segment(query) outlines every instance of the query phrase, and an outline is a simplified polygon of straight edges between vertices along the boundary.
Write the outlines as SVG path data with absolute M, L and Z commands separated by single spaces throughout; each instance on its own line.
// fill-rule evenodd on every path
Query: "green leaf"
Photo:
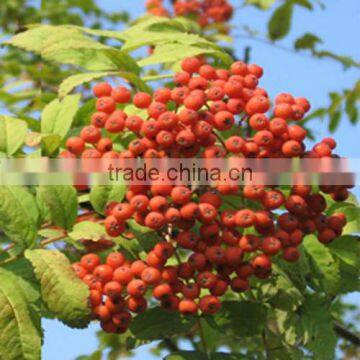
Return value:
M 347 221 L 347 223 L 343 229 L 343 235 L 350 234 L 360 233 L 360 208 L 356 206 L 349 206 L 351 207 L 346 207 L 342 209 L 342 212 L 346 215 Z
M 314 51 L 313 54 L 319 58 L 328 58 L 336 61 L 343 65 L 344 69 L 349 69 L 347 68 L 353 67 L 360 68 L 360 63 L 352 59 L 351 57 L 339 55 L 336 54 L 326 50 L 321 50 L 323 51 Z
M 296 40 L 294 44 L 294 48 L 298 50 L 301 49 L 314 49 L 317 43 L 322 43 L 322 41 L 319 37 L 314 34 L 310 33 L 305 33 L 305 34 Z
M 222 305 L 222 310 L 214 316 L 215 323 L 219 330 L 237 338 L 252 336 L 261 333 L 265 326 L 267 310 L 263 304 L 245 301 L 225 301 Z
M 268 301 L 276 308 L 289 311 L 295 311 L 301 304 L 303 300 L 303 296 L 300 291 L 296 288 L 288 277 L 285 272 L 284 272 L 279 268 L 275 266 L 275 272 L 274 277 L 275 277 L 273 286 L 277 289 L 277 294 Z
M 56 150 L 60 147 L 61 143 L 61 136 L 57 134 L 51 134 L 47 135 L 42 135 L 41 138 L 41 150 L 43 154 L 49 156 L 53 155 Z
M 125 106 L 124 111 L 128 116 L 133 115 L 137 115 L 143 118 L 144 119 L 146 119 L 148 115 L 147 112 L 147 110 L 138 108 L 134 105 L 132 104 L 130 104 Z
M 296 330 L 297 326 L 297 322 L 300 320 L 296 312 L 279 310 L 275 309 L 272 315 L 273 318 L 270 321 L 274 319 L 276 323 L 276 328 L 277 332 L 282 336 L 286 343 L 292 346 L 296 345 L 298 339 L 298 335 Z
M 73 28 L 81 30 L 83 32 L 88 34 L 102 37 L 111 38 L 123 41 L 125 40 L 121 32 L 117 31 L 110 30 L 94 29 L 76 26 Z
M 350 266 L 356 267 L 360 267 L 360 237 L 358 236 L 344 235 L 329 244 L 329 248 L 330 252 L 339 258 L 345 263 Z
M 330 295 L 335 295 L 339 289 L 340 283 L 339 266 L 332 255 L 330 249 L 325 246 L 318 241 L 315 236 L 311 235 L 306 237 L 303 243 L 305 249 L 307 253 L 310 257 L 315 267 L 315 271 L 318 275 L 321 284 L 325 292 Z M 315 274 L 311 275 L 314 276 Z
M 70 230 L 74 224 L 77 216 L 77 192 L 73 186 L 52 186 L 38 186 L 37 191 L 38 199 L 43 202 L 44 206 L 47 208 L 50 218 L 54 225 L 56 225 L 67 230 Z
M 229 63 L 233 60 L 229 55 L 224 52 L 214 49 L 188 45 L 172 43 L 166 43 L 164 44 L 160 44 L 155 47 L 154 53 L 150 56 L 143 59 L 138 62 L 139 66 L 143 67 L 144 66 L 163 63 L 172 63 L 180 61 L 185 57 L 196 56 L 196 55 L 205 54 L 212 56 L 219 59 L 225 63 Z
M 302 292 L 304 292 L 307 286 L 306 278 L 311 275 L 311 271 L 308 257 L 302 246 L 297 249 L 302 253 L 299 259 L 295 265 L 288 262 L 280 258 L 274 258 L 274 262 L 284 271 L 293 284 Z
M 93 71 L 123 70 L 138 73 L 139 69 L 135 61 L 128 55 L 121 51 L 96 41 L 91 38 L 84 35 L 84 28 L 65 26 L 38 25 L 11 38 L 6 44 L 12 45 L 28 51 L 33 51 L 40 55 L 46 60 L 64 64 L 69 64 L 82 67 L 88 70 Z M 94 33 L 94 30 L 89 29 L 85 32 Z M 117 33 L 120 38 L 121 33 Z
M 69 77 L 63 81 L 60 85 L 58 93 L 61 98 L 65 96 L 69 93 L 76 87 L 85 83 L 90 82 L 96 79 L 104 77 L 115 76 L 127 80 L 135 86 L 136 86 L 139 91 L 150 91 L 149 87 L 134 73 L 120 71 L 116 72 L 112 71 L 106 71 L 104 72 L 99 72 L 83 73 L 74 75 Z
M 63 230 L 59 229 L 45 228 L 38 231 L 38 235 L 39 235 L 44 238 L 48 238 L 57 237 L 62 236 L 60 235 L 64 234 Z
M 70 95 L 66 97 L 61 101 L 57 99 L 54 100 L 45 107 L 42 113 L 41 120 L 41 132 L 44 134 L 54 134 L 59 135 L 62 140 L 65 137 L 69 130 L 72 124 L 74 117 L 79 105 L 80 95 Z
M 122 70 L 139 73 L 139 69 L 135 61 L 125 52 L 96 42 L 85 39 L 81 41 L 74 39 L 68 39 L 48 47 L 42 51 L 42 55 L 45 60 L 64 64 L 68 64 L 78 66 L 90 71 L 111 71 Z
M 308 0 L 292 0 L 294 3 L 306 8 L 310 10 L 314 9 L 313 8 L 313 7 L 310 1 Z
M 357 123 L 359 118 L 358 113 L 358 105 L 360 101 L 360 81 L 357 81 L 355 85 L 352 90 L 348 91 L 345 91 L 345 97 L 346 95 L 345 104 L 345 110 L 352 124 L 356 124 Z
M 247 4 L 253 5 L 263 10 L 267 10 L 268 9 L 274 4 L 276 0 L 246 0 L 246 4 Z
M 35 199 L 25 187 L 17 186 L 0 186 L 0 229 L 13 241 L 26 247 L 30 247 L 34 245 L 37 234 L 39 217 L 39 213 Z
M 330 313 L 329 304 L 318 294 L 307 295 L 306 301 L 303 306 L 299 311 L 300 320 L 306 348 L 313 352 L 314 359 L 330 360 L 334 358 L 334 353 L 337 341 L 333 328 L 333 320 Z
M 36 277 L 40 283 L 42 298 L 50 311 L 60 320 L 70 327 L 79 328 L 83 328 L 87 326 L 90 320 L 90 309 L 88 306 L 88 301 L 89 291 L 87 287 L 75 274 L 70 265 L 69 261 L 61 252 L 54 250 L 46 250 L 40 249 L 38 250 L 27 250 L 25 253 L 26 258 L 31 262 L 34 268 Z
M 88 221 L 83 221 L 78 223 L 74 226 L 73 231 L 68 234 L 70 238 L 71 238 L 76 241 L 84 239 L 88 240 L 97 241 L 98 241 L 106 237 L 106 233 L 103 225 L 94 222 Z
M 121 202 L 124 198 L 126 191 L 126 185 L 100 185 L 98 186 L 92 186 L 90 194 L 90 201 L 94 209 L 99 213 L 103 215 L 107 203 L 112 202 Z
M 277 8 L 273 14 L 268 24 L 268 30 L 269 36 L 271 40 L 278 40 L 285 37 L 289 33 L 291 25 L 291 21 L 293 10 L 293 4 L 291 1 L 287 1 L 282 5 Z
M 78 86 L 96 79 L 110 75 L 109 74 L 109 72 L 93 72 L 89 73 L 82 73 L 74 75 L 71 76 L 67 78 L 60 84 L 58 92 L 59 97 L 62 98 L 69 94 L 74 88 Z
M 50 43 L 55 43 L 61 39 L 66 38 L 74 37 L 74 35 L 79 34 L 79 31 L 73 29 L 69 29 L 54 26 L 46 25 L 38 25 L 31 28 L 14 36 L 9 40 L 5 44 L 11 45 L 29 51 L 40 53 L 45 46 Z
M 39 311 L 41 304 L 40 290 L 40 286 L 35 276 L 33 268 L 31 264 L 26 258 L 20 258 L 15 261 L 13 261 L 3 265 L 3 268 L 12 274 L 16 277 L 17 286 L 22 289 L 28 301 L 30 306 L 33 307 L 35 311 Z
M 91 99 L 87 101 L 77 110 L 77 111 L 74 117 L 73 124 L 73 126 L 76 126 L 81 127 L 87 125 L 89 125 L 91 121 L 91 117 L 94 112 L 94 111 L 96 104 L 96 99 Z
M 25 121 L 7 116 L 0 115 L 0 151 L 5 153 L 9 156 L 13 155 L 16 151 L 22 147 L 25 141 L 27 132 L 27 125 Z
M 340 294 L 345 294 L 351 292 L 360 291 L 360 284 L 359 280 L 360 276 L 360 267 L 358 266 L 354 267 L 349 265 L 343 261 L 339 261 L 339 265 L 341 281 L 341 285 L 339 291 Z
M 0 333 L 0 358 L 6 360 L 16 360 L 20 359 L 29 360 L 38 360 L 41 356 L 41 342 L 42 335 L 40 319 L 40 315 L 28 301 L 28 298 L 24 288 L 20 283 L 25 282 L 19 279 L 13 272 L 0 268 L 0 327 L 2 330 Z
M 333 133 L 337 130 L 340 123 L 341 118 L 341 114 L 342 115 L 340 110 L 338 110 L 330 114 L 329 130 L 332 134 Z
M 140 225 L 135 221 L 133 220 L 129 220 L 128 223 L 129 228 L 142 248 L 147 252 L 152 250 L 156 244 L 162 240 L 158 233 L 154 231 L 147 227 Z
M 123 51 L 129 52 L 141 47 L 149 45 L 157 46 L 161 44 L 175 44 L 191 46 L 192 45 L 197 46 L 203 48 L 207 48 L 219 50 L 220 49 L 217 45 L 212 42 L 207 40 L 196 34 L 185 33 L 178 31 L 149 31 L 133 27 L 126 31 L 126 42 L 122 48 Z
M 188 316 L 182 316 L 177 312 L 169 312 L 157 307 L 148 310 L 142 314 L 135 317 L 130 327 L 131 332 L 138 338 L 144 340 L 153 340 L 160 339 L 178 334 L 182 334 L 190 330 L 195 325 L 195 318 Z
M 331 101 L 331 103 L 328 110 L 329 116 L 330 117 L 329 128 L 330 132 L 334 132 L 337 128 L 339 124 L 341 117 L 341 106 L 343 99 L 341 95 L 333 92 L 329 94 Z
M 196 351 L 179 351 L 175 352 L 164 357 L 166 358 L 163 359 L 168 360 L 208 360 L 208 357 L 203 353 Z

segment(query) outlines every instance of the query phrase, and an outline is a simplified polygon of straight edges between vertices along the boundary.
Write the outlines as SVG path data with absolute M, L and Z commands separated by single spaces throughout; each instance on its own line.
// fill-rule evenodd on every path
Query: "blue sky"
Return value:
M 265 74 L 262 80 L 262 86 L 267 89 L 272 97 L 281 92 L 290 92 L 297 96 L 305 96 L 309 98 L 314 108 L 328 104 L 328 91 L 339 91 L 353 85 L 359 77 L 359 70 L 342 71 L 342 66 L 329 60 L 316 60 L 307 57 L 289 53 L 262 43 L 241 39 L 236 39 L 234 45 L 238 56 L 242 56 L 245 45 L 252 45 L 251 61 L 255 62 L 264 67 Z M 296 7 L 291 33 L 288 39 L 281 42 L 282 45 L 290 47 L 293 40 L 307 32 L 313 32 L 324 40 L 323 48 L 340 54 L 351 56 L 359 61 L 360 57 L 360 49 L 358 45 L 360 16 L 360 1 L 356 0 L 340 1 L 336 0 L 324 1 L 327 7 L 325 11 L 316 6 L 316 12 L 310 12 L 300 7 Z M 98 329 L 98 325 L 94 324 L 85 330 L 72 330 L 56 321 L 45 320 L 43 324 L 45 332 L 45 341 L 43 349 L 43 360 L 71 360 L 82 354 L 88 354 L 97 348 L 95 333 Z M 348 120 L 343 118 L 339 130 L 334 134 L 338 144 L 338 153 L 347 157 L 360 157 L 359 139 L 360 135 L 360 127 L 350 126 Z M 248 24 L 266 34 L 266 26 L 269 13 L 252 8 L 238 9 L 232 23 L 236 26 Z M 110 10 L 127 10 L 135 17 L 142 13 L 144 0 L 121 1 L 107 0 L 100 0 L 99 5 Z M 327 136 L 327 123 L 315 121 L 310 125 L 318 138 Z M 146 353 L 146 348 L 142 347 L 137 351 L 135 359 L 150 359 L 155 358 Z M 359 296 L 353 295 L 348 297 L 352 302 L 359 301 Z M 234 6 L 241 1 L 233 1 Z

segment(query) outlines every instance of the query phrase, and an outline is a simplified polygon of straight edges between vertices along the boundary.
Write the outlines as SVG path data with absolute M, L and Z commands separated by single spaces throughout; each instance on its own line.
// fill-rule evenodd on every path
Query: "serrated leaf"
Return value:
M 342 209 L 342 212 L 346 215 L 347 221 L 346 225 L 343 229 L 343 233 L 344 235 L 349 234 L 356 234 L 360 233 L 360 208 L 357 206 L 350 206 Z
M 158 233 L 154 231 L 147 227 L 143 226 L 139 224 L 135 221 L 133 220 L 129 220 L 128 223 L 129 228 L 142 248 L 147 252 L 152 250 L 156 244 L 162 240 Z
M 231 62 L 232 61 L 231 57 L 227 54 L 219 50 L 200 47 L 194 46 L 185 45 L 173 43 L 166 43 L 164 44 L 160 44 L 155 47 L 154 53 L 150 56 L 139 61 L 138 63 L 141 67 L 149 65 L 164 63 L 171 63 L 179 61 L 186 57 L 194 56 L 202 54 L 207 54 L 221 60 L 225 63 Z
M 173 43 L 176 44 L 189 46 L 194 45 L 203 48 L 207 48 L 219 50 L 220 48 L 215 44 L 205 39 L 198 35 L 194 34 L 186 33 L 178 31 L 170 31 L 166 32 L 160 31 L 150 31 L 137 28 L 130 28 L 126 33 L 126 41 L 122 49 L 124 51 L 129 52 L 146 45 L 152 45 L 157 46 L 161 44 L 169 44 Z
M 313 264 L 315 265 L 315 269 L 318 274 L 321 283 L 325 292 L 330 295 L 335 295 L 339 289 L 340 283 L 339 266 L 332 255 L 330 249 L 325 246 L 318 241 L 312 234 L 311 236 L 306 237 L 303 243 L 305 250 L 312 260 Z
M 48 135 L 42 135 L 41 138 L 41 150 L 43 154 L 44 155 L 49 156 L 53 155 L 56 150 L 60 147 L 61 143 L 61 136 L 57 134 L 50 134 Z
M 7 116 L 0 115 L 0 151 L 5 153 L 9 156 L 13 155 L 16 151 L 22 147 L 25 141 L 27 132 L 27 124 L 25 121 Z
M 295 286 L 302 292 L 304 292 L 307 286 L 306 278 L 310 275 L 311 271 L 308 258 L 306 253 L 302 247 L 299 247 L 298 250 L 300 251 L 301 255 L 299 259 L 296 264 L 292 264 L 280 258 L 274 259 L 274 261 L 286 274 Z
M 26 50 L 35 52 L 47 60 L 65 64 L 69 64 L 82 67 L 88 70 L 93 71 L 123 70 L 138 73 L 139 69 L 135 61 L 128 55 L 121 51 L 96 41 L 91 38 L 84 35 L 85 32 L 94 34 L 95 30 L 89 29 L 86 32 L 84 28 L 65 26 L 38 25 L 11 38 L 6 44 L 12 45 Z M 120 38 L 121 33 L 117 33 Z
M 90 194 L 90 201 L 94 209 L 100 214 L 104 214 L 105 207 L 107 203 L 112 202 L 121 202 L 124 198 L 126 191 L 126 185 L 100 185 L 98 186 L 92 186 Z
M 11 272 L 16 278 L 17 286 L 22 289 L 28 301 L 30 306 L 34 308 L 35 311 L 39 311 L 41 305 L 40 290 L 40 286 L 35 276 L 31 263 L 23 257 L 16 260 L 3 265 L 3 268 L 9 272 Z
M 17 186 L 0 186 L 0 229 L 13 241 L 26 247 L 30 247 L 34 245 L 36 239 L 38 227 L 39 213 L 35 199 L 25 187 Z
M 332 52 L 325 50 L 321 50 L 323 51 L 314 51 L 313 54 L 318 57 L 321 58 L 328 58 L 336 61 L 343 65 L 344 69 L 346 69 L 352 67 L 360 68 L 360 63 L 356 61 L 350 57 L 346 56 L 338 55 Z
M 46 44 L 53 43 L 61 39 L 66 38 L 72 37 L 76 34 L 79 34 L 79 32 L 73 29 L 69 29 L 47 25 L 38 25 L 16 35 L 6 42 L 4 43 L 6 44 L 21 48 L 27 51 L 32 51 L 38 53 L 40 53 Z
M 60 84 L 58 92 L 59 97 L 62 98 L 69 94 L 74 88 L 83 84 L 99 78 L 104 77 L 109 75 L 109 72 L 92 72 L 90 73 L 84 73 L 73 75 L 67 78 Z
M 276 308 L 283 310 L 291 311 L 295 311 L 301 304 L 303 300 L 303 296 L 299 290 L 295 287 L 291 281 L 287 276 L 285 272 L 282 271 L 279 267 L 275 267 L 275 273 L 274 277 L 275 277 L 273 286 L 277 289 L 277 294 L 268 301 Z
M 280 334 L 284 339 L 286 343 L 292 346 L 295 345 L 298 340 L 298 335 L 296 330 L 296 326 L 298 321 L 298 316 L 296 312 L 279 310 L 280 309 L 275 309 L 272 315 L 274 320 L 276 324 L 276 332 Z
M 271 40 L 278 40 L 286 36 L 290 30 L 293 10 L 293 4 L 291 1 L 287 1 L 282 5 L 277 8 L 273 14 L 268 24 L 268 30 L 269 36 Z
M 72 124 L 74 117 L 79 105 L 80 95 L 76 94 L 77 95 L 70 95 L 66 97 L 61 101 L 57 99 L 54 100 L 45 107 L 42 113 L 41 120 L 41 132 L 44 134 L 52 134 L 59 135 L 62 140 L 65 137 L 69 130 Z
M 136 105 L 130 104 L 125 106 L 124 111 L 128 116 L 133 115 L 137 115 L 143 118 L 144 119 L 146 119 L 148 115 L 146 109 L 140 109 L 135 106 Z
M 301 49 L 314 49 L 317 43 L 322 43 L 322 41 L 319 37 L 314 34 L 310 33 L 305 33 L 304 35 L 297 39 L 296 40 L 294 44 L 294 48 L 298 50 Z
M 249 4 L 253 5 L 262 9 L 265 10 L 269 9 L 275 2 L 277 0 L 246 0 L 246 3 Z
M 16 360 L 20 359 L 29 360 L 39 360 L 41 356 L 41 341 L 42 335 L 40 319 L 40 315 L 29 302 L 23 286 L 19 282 L 19 277 L 10 271 L 0 268 L 0 327 L 2 330 L 0 333 L 0 358 L 6 360 Z
M 123 41 L 125 40 L 121 32 L 117 31 L 109 30 L 98 29 L 94 29 L 82 27 L 80 27 L 77 26 L 73 28 L 80 30 L 85 33 L 97 36 L 111 38 Z
M 91 120 L 91 117 L 94 112 L 94 111 L 96 104 L 96 99 L 91 99 L 87 101 L 77 110 L 77 111 L 74 117 L 73 124 L 74 127 L 81 127 L 90 124 Z
M 38 235 L 45 238 L 51 238 L 60 236 L 65 233 L 62 231 L 64 230 L 59 229 L 45 228 L 38 231 Z
M 87 287 L 75 274 L 71 267 L 68 259 L 61 252 L 54 250 L 47 250 L 39 249 L 37 250 L 27 250 L 24 255 L 32 264 L 34 268 L 35 274 L 41 286 L 41 292 L 42 298 L 48 309 L 60 320 L 70 327 L 79 328 L 83 328 L 87 326 L 90 320 L 90 309 L 88 305 L 88 301 L 89 291 Z
M 100 224 L 94 222 L 88 221 L 83 221 L 76 224 L 71 232 L 67 235 L 71 238 L 76 241 L 84 239 L 88 240 L 97 241 L 101 240 L 102 238 L 106 237 L 106 234 L 104 226 Z
M 53 224 L 65 229 L 70 230 L 75 222 L 77 215 L 78 206 L 77 197 L 77 192 L 73 186 L 56 186 L 52 185 L 50 186 L 38 186 L 37 191 L 38 199 L 43 202 L 48 211 L 49 217 Z
M 43 58 L 48 61 L 78 66 L 90 71 L 110 71 L 123 70 L 136 73 L 139 73 L 139 69 L 132 57 L 123 51 L 102 44 L 91 40 L 85 39 L 81 41 L 74 39 L 68 39 L 45 48 L 41 53 Z
M 352 266 L 356 268 L 360 267 L 360 237 L 358 236 L 344 235 L 334 241 L 330 244 L 329 243 L 329 248 L 332 254 L 333 254 L 339 258 L 345 263 L 350 266 Z
M 220 312 L 214 316 L 214 318 L 216 325 L 221 332 L 225 332 L 229 335 L 238 338 L 252 336 L 261 333 L 265 326 L 266 316 L 267 310 L 263 304 L 244 301 L 224 301 Z
M 120 71 L 116 72 L 112 71 L 106 71 L 104 72 L 99 72 L 83 73 L 74 75 L 69 77 L 63 81 L 60 85 L 58 93 L 60 98 L 64 97 L 71 92 L 74 88 L 83 84 L 100 78 L 105 77 L 115 76 L 127 80 L 135 86 L 140 91 L 150 91 L 149 87 L 134 73 Z
M 341 118 L 341 114 L 342 115 L 340 110 L 338 110 L 330 114 L 329 129 L 330 132 L 333 133 L 337 130 L 340 123 Z
M 333 328 L 333 320 L 330 313 L 329 304 L 317 294 L 307 295 L 306 301 L 299 312 L 301 327 L 302 325 L 302 331 L 306 348 L 313 352 L 313 356 L 317 359 L 330 360 L 334 358 L 334 353 L 337 341 Z
M 182 316 L 177 312 L 169 312 L 157 307 L 148 310 L 142 314 L 135 317 L 130 327 L 131 332 L 139 339 L 148 340 L 154 340 L 178 334 L 182 334 L 190 330 L 195 325 L 195 318 L 187 316 L 186 317 Z
M 340 271 L 341 283 L 339 291 L 340 294 L 345 294 L 351 292 L 360 291 L 360 284 L 359 280 L 360 276 L 360 268 L 359 266 L 355 267 L 349 265 L 343 261 L 339 261 L 339 267 Z
M 310 1 L 308 0 L 292 0 L 294 3 L 306 8 L 310 10 L 314 9 L 313 8 L 313 7 Z

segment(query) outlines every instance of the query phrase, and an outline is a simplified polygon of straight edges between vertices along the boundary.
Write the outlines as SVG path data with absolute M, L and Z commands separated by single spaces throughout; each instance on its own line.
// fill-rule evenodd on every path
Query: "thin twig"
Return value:
M 40 244 L 41 247 L 44 247 L 48 245 L 63 239 L 67 236 L 67 233 L 64 231 L 62 234 L 55 237 L 50 238 L 43 240 Z
M 219 134 L 217 134 L 214 130 L 213 133 L 216 137 L 219 142 L 220 142 L 226 153 L 227 155 L 228 151 L 225 144 L 224 140 L 221 138 Z
M 336 322 L 334 325 L 334 329 L 337 334 L 341 337 L 350 342 L 354 345 L 358 347 L 360 347 L 360 337 L 359 335 L 352 332 L 351 331 L 340 324 Z

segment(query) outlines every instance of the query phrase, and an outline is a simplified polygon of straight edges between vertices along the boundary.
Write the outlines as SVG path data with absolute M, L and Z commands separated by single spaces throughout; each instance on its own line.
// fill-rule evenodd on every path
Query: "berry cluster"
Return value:
M 248 290 L 250 276 L 264 279 L 271 275 L 272 256 L 280 254 L 285 261 L 296 262 L 300 255 L 298 248 L 306 234 L 316 233 L 320 242 L 328 244 L 340 235 L 347 220 L 343 214 L 325 215 L 327 203 L 321 192 L 331 195 L 335 201 L 343 201 L 349 194 L 346 186 L 322 186 L 316 194 L 309 185 L 295 185 L 285 193 L 275 186 L 220 184 L 213 186 L 201 186 L 195 189 L 184 185 L 153 185 L 129 185 L 124 203 L 109 203 L 106 208 L 105 228 L 110 237 L 116 237 L 128 230 L 127 222 L 131 219 L 159 234 L 162 239 L 147 255 L 145 259 L 129 262 L 119 253 L 109 255 L 106 264 L 100 265 L 97 255 L 87 255 L 74 267 L 80 277 L 90 286 L 94 315 L 101 320 L 105 331 L 124 331 L 132 318 L 127 310 L 137 313 L 146 310 L 145 293 L 150 287 L 154 298 L 160 300 L 162 307 L 192 315 L 199 311 L 209 314 L 217 312 L 221 305 L 219 298 L 228 291 L 241 292 Z M 142 92 L 133 93 L 124 86 L 114 88 L 108 83 L 96 84 L 93 90 L 98 100 L 90 125 L 83 128 L 79 136 L 67 139 L 64 157 L 101 158 L 149 158 L 178 157 L 227 158 L 231 157 L 254 158 L 309 158 L 336 157 L 332 152 L 336 145 L 334 139 L 326 138 L 307 151 L 304 142 L 306 130 L 298 124 L 291 123 L 302 119 L 311 106 L 305 98 L 295 98 L 289 94 L 281 94 L 276 97 L 272 113 L 268 116 L 271 104 L 266 91 L 257 85 L 264 71 L 257 65 L 235 61 L 228 70 L 216 68 L 199 58 L 193 57 L 182 60 L 182 71 L 174 75 L 175 88 L 158 88 L 153 95 Z M 119 152 L 112 149 L 112 141 L 104 134 L 119 134 L 125 131 L 132 132 L 134 137 L 126 150 Z M 127 115 L 122 109 L 128 102 L 147 112 L 147 119 L 135 115 Z M 237 196 L 243 200 L 240 209 L 226 208 L 224 201 L 226 195 Z M 250 128 L 250 136 L 228 135 L 230 130 L 242 131 L 246 127 Z M 177 265 L 169 265 L 169 259 L 177 259 Z
M 233 13 L 233 8 L 227 0 L 177 0 L 173 2 L 174 4 L 174 12 L 176 16 L 194 17 L 198 22 L 200 26 L 204 27 L 212 23 L 221 23 L 229 20 Z M 171 16 L 163 4 L 163 0 L 147 0 L 146 4 L 146 8 L 149 13 L 156 16 Z

